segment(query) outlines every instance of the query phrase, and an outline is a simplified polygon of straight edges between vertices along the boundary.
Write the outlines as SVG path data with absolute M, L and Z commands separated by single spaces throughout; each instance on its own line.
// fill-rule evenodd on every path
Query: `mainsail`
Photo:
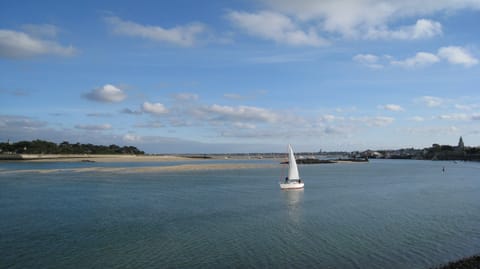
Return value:
M 291 145 L 289 143 L 288 148 L 288 159 L 289 163 L 288 180 L 298 180 L 300 179 L 296 161 Z

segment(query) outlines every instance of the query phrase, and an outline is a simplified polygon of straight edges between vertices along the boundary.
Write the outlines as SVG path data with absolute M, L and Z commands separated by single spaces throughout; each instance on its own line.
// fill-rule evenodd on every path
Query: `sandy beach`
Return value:
M 176 161 L 195 160 L 194 158 L 190 158 L 186 157 L 170 155 L 116 155 L 74 154 L 67 154 L 63 155 L 57 154 L 19 154 L 14 156 L 18 158 L 14 160 L 17 160 L 27 162 L 77 162 L 81 161 L 100 162 L 157 162 Z

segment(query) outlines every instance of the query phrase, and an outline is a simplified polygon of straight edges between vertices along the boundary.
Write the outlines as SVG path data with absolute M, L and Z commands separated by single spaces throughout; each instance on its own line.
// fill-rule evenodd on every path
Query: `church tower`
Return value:
M 460 136 L 458 144 L 458 148 L 460 149 L 464 149 L 464 143 L 462 137 Z

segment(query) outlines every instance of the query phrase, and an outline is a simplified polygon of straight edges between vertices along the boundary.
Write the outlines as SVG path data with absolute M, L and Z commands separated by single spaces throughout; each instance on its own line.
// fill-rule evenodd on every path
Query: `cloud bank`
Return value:
M 163 115 L 168 113 L 169 112 L 167 108 L 162 104 L 160 103 L 156 103 L 144 102 L 142 106 L 142 111 L 149 114 L 154 115 Z
M 303 21 L 313 21 L 319 24 L 322 30 L 331 33 L 336 33 L 344 37 L 353 38 L 384 38 L 411 39 L 428 38 L 441 34 L 441 25 L 437 22 L 426 19 L 418 19 L 415 24 L 410 26 L 402 26 L 397 30 L 391 30 L 389 24 L 398 20 L 407 18 L 428 16 L 440 12 L 452 12 L 464 9 L 480 9 L 480 2 L 468 0 L 440 0 L 436 1 L 432 0 L 422 1 L 410 0 L 398 1 L 376 0 L 326 0 L 322 1 L 310 0 L 300 0 L 296 1 L 282 0 L 264 0 L 263 3 L 270 9 L 298 18 Z

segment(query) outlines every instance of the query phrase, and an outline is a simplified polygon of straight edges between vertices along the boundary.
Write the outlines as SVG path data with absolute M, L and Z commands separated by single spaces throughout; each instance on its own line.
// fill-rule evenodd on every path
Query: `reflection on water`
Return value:
M 283 195 L 287 211 L 290 219 L 295 222 L 297 223 L 300 221 L 302 208 L 302 203 L 304 190 L 302 189 L 292 189 L 288 190 L 282 190 Z

